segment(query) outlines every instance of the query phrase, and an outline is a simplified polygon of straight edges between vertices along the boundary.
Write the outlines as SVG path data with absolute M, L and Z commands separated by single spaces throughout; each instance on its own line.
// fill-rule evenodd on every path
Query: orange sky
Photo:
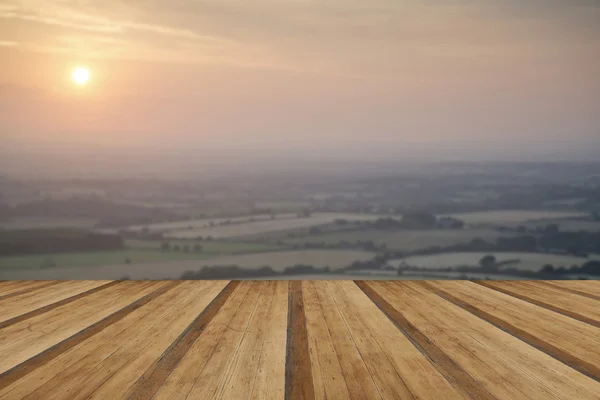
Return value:
M 71 0 L 7 0 L 0 3 L 0 138 L 26 147 L 31 142 L 100 144 L 104 146 L 158 146 L 165 143 L 183 148 L 212 146 L 277 145 L 288 142 L 309 148 L 342 144 L 355 145 L 376 141 L 386 147 L 406 141 L 504 140 L 600 140 L 600 3 L 594 0 L 421 1 L 413 0 L 276 0 L 204 2 L 185 0 L 131 2 L 120 0 L 77 1 Z M 79 64 L 89 65 L 93 78 L 85 88 L 75 88 L 69 78 L 70 69 Z

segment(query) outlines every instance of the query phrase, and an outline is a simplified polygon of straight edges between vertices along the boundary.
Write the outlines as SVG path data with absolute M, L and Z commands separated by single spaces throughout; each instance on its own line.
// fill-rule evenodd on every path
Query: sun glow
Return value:
M 84 67 L 79 66 L 77 67 L 76 67 L 72 70 L 71 75 L 72 80 L 75 84 L 79 86 L 83 86 L 87 84 L 90 79 L 90 73 L 89 69 Z

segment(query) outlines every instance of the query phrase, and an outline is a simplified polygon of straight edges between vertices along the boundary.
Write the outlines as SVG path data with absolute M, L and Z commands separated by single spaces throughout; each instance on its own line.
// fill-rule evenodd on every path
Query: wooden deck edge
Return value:
M 366 281 L 355 281 L 355 283 L 377 306 L 407 338 L 434 366 L 448 382 L 467 398 L 480 399 L 496 399 L 493 395 L 486 390 L 484 386 L 467 372 L 453 359 L 444 352 L 436 345 L 424 334 L 381 296 Z
M 107 327 L 120 320 L 162 294 L 180 284 L 180 280 L 168 283 L 124 307 L 110 315 L 84 329 L 10 369 L 0 375 L 0 390 L 1 390 L 40 367 L 48 363 L 65 352 L 96 334 L 100 332 Z
M 149 366 L 146 370 L 131 387 L 125 397 L 129 399 L 151 399 L 163 384 L 207 326 L 217 314 L 218 312 L 240 283 L 240 281 L 231 281 L 223 289 L 190 324 L 153 364 Z
M 600 296 L 589 293 L 568 287 L 563 285 L 559 285 L 555 283 L 557 281 L 536 281 L 536 284 L 540 285 L 541 284 L 548 287 L 558 290 L 560 290 L 571 293 L 586 297 L 592 299 L 596 300 L 600 300 Z
M 108 283 L 86 291 L 51 304 L 42 307 L 7 320 L 0 323 L 0 329 L 48 312 L 52 310 L 61 306 L 65 305 L 103 290 L 122 282 L 123 281 L 113 281 Z
M 466 302 L 446 291 L 423 281 L 418 283 L 423 287 L 450 302 L 489 323 L 520 340 L 543 352 L 574 369 L 595 380 L 600 382 L 600 368 L 577 357 L 513 325 L 508 322 L 485 311 L 472 304 Z
M 46 283 L 41 285 L 30 288 L 26 288 L 20 291 L 14 292 L 6 295 L 0 296 L 0 300 L 3 300 L 14 297 L 31 292 L 32 292 L 52 286 L 65 282 L 66 281 L 50 281 Z
M 491 281 L 487 281 L 473 280 L 472 282 L 493 290 L 512 296 L 536 305 L 572 318 L 591 325 L 600 328 L 600 321 L 598 321 L 580 314 L 551 304 L 543 301 L 538 300 L 511 290 L 507 288 L 497 285 Z

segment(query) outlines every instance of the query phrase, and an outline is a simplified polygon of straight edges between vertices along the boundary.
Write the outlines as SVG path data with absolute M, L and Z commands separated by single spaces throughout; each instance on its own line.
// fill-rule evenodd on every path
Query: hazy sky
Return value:
M 335 149 L 389 151 L 408 142 L 440 143 L 473 141 L 556 142 L 586 143 L 600 140 L 600 0 L 275 0 L 233 1 L 157 0 L 0 0 L 0 136 L 4 145 L 20 147 L 80 145 L 104 147 L 153 148 L 165 143 L 176 149 L 251 149 L 268 148 Z M 77 89 L 70 79 L 70 70 L 77 65 L 86 65 L 93 76 L 87 87 Z

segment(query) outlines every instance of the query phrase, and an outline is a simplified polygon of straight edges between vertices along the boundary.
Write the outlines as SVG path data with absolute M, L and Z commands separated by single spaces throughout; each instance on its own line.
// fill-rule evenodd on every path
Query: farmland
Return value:
M 204 253 L 165 252 L 150 250 L 126 249 L 127 250 L 93 252 L 71 253 L 59 253 L 53 254 L 0 257 L 0 275 L 4 270 L 43 269 L 66 268 L 83 267 L 84 268 L 115 264 L 122 264 L 126 265 L 126 259 L 132 263 L 145 262 L 161 262 L 173 260 L 204 259 L 210 256 Z
M 404 258 L 391 261 L 390 265 L 397 266 L 404 264 L 417 267 L 426 268 L 437 268 L 467 266 L 478 266 L 481 258 L 488 254 L 493 254 L 498 262 L 513 260 L 518 260 L 517 262 L 509 264 L 506 267 L 516 268 L 526 270 L 534 271 L 538 270 L 547 264 L 555 266 L 562 266 L 569 267 L 573 265 L 580 265 L 592 259 L 600 259 L 600 255 L 593 255 L 587 258 L 543 253 L 498 252 L 487 253 L 471 252 L 463 252 L 459 253 L 444 253 L 432 255 L 414 256 Z
M 507 226 L 522 224 L 528 221 L 560 219 L 572 217 L 578 217 L 585 216 L 586 213 L 561 211 L 543 211 L 521 210 L 500 210 L 496 211 L 458 213 L 451 215 L 461 220 L 468 224 L 491 224 Z
M 93 227 L 96 221 L 94 219 L 78 218 L 58 218 L 22 217 L 20 218 L 14 218 L 0 222 L 0 230 L 11 230 L 34 229 L 73 228 L 89 228 Z
M 433 230 L 401 230 L 393 231 L 371 230 L 361 230 L 345 232 L 338 232 L 282 239 L 284 244 L 288 244 L 323 243 L 327 245 L 334 245 L 344 241 L 352 243 L 367 241 L 372 241 L 378 246 L 385 245 L 387 249 L 401 251 L 411 251 L 434 246 L 448 246 L 465 243 L 469 242 L 475 238 L 479 238 L 485 240 L 494 240 L 503 234 L 499 232 L 491 229 L 478 229 L 456 230 L 441 229 Z
M 281 271 L 286 267 L 302 264 L 323 267 L 327 266 L 333 269 L 345 267 L 357 260 L 367 260 L 373 257 L 373 253 L 357 251 L 327 250 L 308 250 L 306 251 L 289 251 L 215 257 L 208 259 L 201 259 L 203 254 L 179 254 L 182 256 L 197 257 L 197 259 L 166 260 L 162 262 L 156 258 L 145 262 L 126 264 L 121 261 L 113 265 L 110 264 L 111 259 L 101 259 L 100 255 L 96 255 L 98 262 L 93 268 L 83 266 L 78 268 L 74 259 L 70 267 L 59 268 L 39 269 L 33 262 L 30 269 L 12 270 L 0 270 L 0 278 L 7 279 L 68 279 L 99 279 L 104 276 L 108 279 L 119 279 L 125 276 L 135 279 L 179 279 L 184 272 L 198 270 L 204 266 L 226 266 L 235 265 L 245 268 L 259 268 L 265 266 L 270 266 L 276 271 Z M 79 265 L 83 265 L 84 259 L 81 259 Z M 166 253 L 165 258 L 172 254 Z M 151 253 L 157 255 L 162 253 Z
M 227 238 L 240 237 L 265 233 L 305 228 L 332 223 L 337 219 L 345 219 L 349 221 L 364 221 L 373 220 L 380 217 L 376 215 L 356 214 L 334 213 L 316 213 L 308 217 L 297 217 L 279 218 L 226 225 L 210 227 L 204 227 L 196 229 L 178 230 L 170 231 L 164 235 L 167 238 L 180 239 L 210 236 L 214 238 Z
M 396 271 L 386 270 L 388 260 L 413 255 L 406 263 L 427 267 L 477 266 L 482 255 L 495 254 L 499 262 L 517 259 L 507 267 L 536 271 L 547 264 L 569 267 L 585 263 L 585 254 L 600 254 L 600 182 L 589 172 L 600 165 L 586 166 L 555 164 L 516 164 L 399 165 L 358 167 L 343 163 L 315 168 L 310 172 L 250 170 L 234 174 L 224 171 L 171 179 L 109 178 L 102 180 L 0 180 L 0 273 L 4 277 L 54 278 L 119 278 L 127 275 L 133 278 L 179 278 L 183 272 L 208 267 L 206 272 L 216 276 L 220 273 L 212 267 L 227 266 L 232 275 L 222 278 L 253 277 L 257 267 L 270 266 L 277 272 L 300 263 L 312 266 L 301 271 L 289 270 L 285 274 L 325 275 L 323 268 L 353 267 L 345 273 L 373 276 L 398 276 Z M 58 228 L 77 231 L 77 241 L 68 235 L 58 236 Z

